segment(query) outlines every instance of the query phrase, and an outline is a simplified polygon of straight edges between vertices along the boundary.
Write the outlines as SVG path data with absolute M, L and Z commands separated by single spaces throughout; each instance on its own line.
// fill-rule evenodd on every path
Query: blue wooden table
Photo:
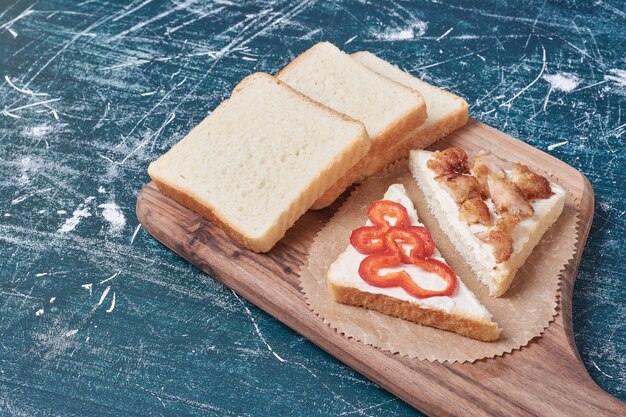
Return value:
M 417 412 L 349 369 L 160 245 L 139 227 L 134 211 L 137 191 L 148 181 L 146 166 L 181 138 L 224 98 L 241 78 L 255 71 L 275 72 L 316 41 L 328 40 L 349 52 L 367 49 L 423 78 L 466 97 L 475 117 L 566 161 L 589 176 L 596 193 L 596 214 L 574 292 L 574 329 L 577 346 L 590 374 L 607 392 L 626 400 L 626 252 L 626 173 L 626 6 L 618 0 L 505 3 L 501 1 L 443 2 L 371 2 L 271 1 L 244 4 L 190 0 L 81 1 L 51 0 L 0 1 L 0 415 L 291 415 L 396 416 L 413 415 Z

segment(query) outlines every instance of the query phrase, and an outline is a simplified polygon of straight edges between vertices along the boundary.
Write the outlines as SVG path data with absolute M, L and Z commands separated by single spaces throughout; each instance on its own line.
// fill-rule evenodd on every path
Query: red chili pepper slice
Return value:
M 405 227 L 410 226 L 410 222 L 408 213 L 405 207 L 398 203 L 386 200 L 380 200 L 373 203 L 368 210 L 368 217 L 373 225 L 360 227 L 353 231 L 350 238 L 350 243 L 354 246 L 356 250 L 363 254 L 372 254 L 386 249 L 383 241 L 383 237 L 391 225 L 388 220 L 395 219 L 394 227 Z
M 405 286 L 402 288 L 419 297 L 421 296 L 416 293 L 420 293 L 422 298 L 437 296 L 451 296 L 455 291 L 458 285 L 457 276 L 448 265 L 434 258 L 425 258 L 417 256 L 419 257 L 412 257 L 412 262 L 411 263 L 428 271 L 438 275 L 446 282 L 446 287 L 442 290 L 428 290 L 424 289 L 418 285 L 411 279 L 411 283 L 407 284 L 410 288 L 412 282 L 417 287 L 416 290 L 409 289 Z
M 446 287 L 442 290 L 430 290 L 422 287 L 414 281 L 406 271 L 401 271 L 391 272 L 384 275 L 379 275 L 379 270 L 392 267 L 398 266 L 402 264 L 402 259 L 399 252 L 381 252 L 366 257 L 361 263 L 358 270 L 359 274 L 364 281 L 373 286 L 385 288 L 392 287 L 401 287 L 409 294 L 418 298 L 426 298 L 438 296 L 451 296 L 457 288 L 457 281 L 456 276 L 452 270 L 444 263 L 432 258 L 413 257 L 411 263 L 426 270 L 437 274 L 442 277 L 446 283 Z
M 435 248 L 435 244 L 431 234 L 429 230 L 422 226 L 408 226 L 407 229 L 421 238 L 423 242 L 424 249 L 422 255 L 425 257 L 429 257 L 433 255 Z
M 423 240 L 419 236 L 404 228 L 391 227 L 384 236 L 384 243 L 388 251 L 401 254 L 400 255 L 402 262 L 407 263 L 411 263 L 411 258 L 415 256 L 423 256 L 424 248 Z M 399 241 L 412 247 L 408 255 L 404 251 L 398 243 Z
M 358 252 L 369 255 L 360 262 L 358 272 L 362 279 L 369 284 L 378 287 L 401 287 L 409 294 L 418 298 L 425 298 L 437 296 L 449 296 L 453 294 L 458 285 L 456 276 L 449 266 L 438 260 L 429 257 L 434 253 L 435 245 L 431 233 L 423 226 L 411 226 L 406 208 L 400 204 L 385 200 L 373 202 L 368 211 L 368 217 L 374 226 L 366 226 L 355 229 L 351 234 L 350 241 Z M 431 290 L 425 289 L 415 282 L 406 271 L 391 272 L 384 275 L 379 275 L 380 269 L 400 266 L 402 264 L 413 264 L 427 271 L 438 275 L 446 282 L 446 287 L 442 290 Z M 407 245 L 412 247 L 407 255 L 402 245 Z M 390 219 L 395 219 L 394 225 L 390 224 Z
M 377 200 L 368 208 L 368 217 L 374 225 L 404 227 L 410 226 L 410 219 L 406 208 L 402 204 L 387 200 Z M 395 219 L 395 223 L 391 225 L 387 219 Z

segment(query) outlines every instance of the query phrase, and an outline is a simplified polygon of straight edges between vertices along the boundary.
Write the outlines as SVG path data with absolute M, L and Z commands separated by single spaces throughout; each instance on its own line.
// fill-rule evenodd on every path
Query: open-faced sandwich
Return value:
M 451 148 L 438 152 L 415 150 L 410 153 L 410 169 L 440 225 L 461 255 L 494 296 L 501 296 L 508 290 L 517 271 L 524 263 L 549 227 L 556 221 L 563 211 L 566 193 L 563 188 L 531 170 L 525 165 L 517 163 L 507 170 L 504 162 L 488 154 L 479 154 L 470 162 L 466 152 L 458 148 Z
M 492 316 L 447 264 L 437 249 L 430 233 L 419 221 L 414 205 L 407 195 L 403 185 L 395 184 L 389 187 L 382 200 L 376 201 L 369 207 L 367 224 L 353 231 L 347 248 L 331 266 L 327 274 L 327 284 L 335 301 L 345 304 L 367 308 L 389 315 L 424 325 L 454 332 L 464 336 L 483 341 L 495 341 L 501 332 L 497 324 L 492 321 Z

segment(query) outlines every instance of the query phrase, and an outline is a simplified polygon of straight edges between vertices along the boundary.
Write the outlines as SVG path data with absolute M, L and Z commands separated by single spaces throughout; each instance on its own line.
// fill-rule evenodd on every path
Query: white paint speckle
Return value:
M 72 217 L 68 218 L 58 230 L 57 232 L 63 234 L 68 233 L 75 229 L 81 220 L 81 219 L 86 218 L 91 216 L 90 210 L 87 204 L 94 200 L 95 197 L 90 196 L 73 211 Z
M 610 69 L 606 75 L 604 76 L 604 80 L 613 84 L 613 88 L 610 88 L 607 90 L 616 92 L 623 95 L 626 95 L 626 70 L 618 69 Z
M 549 145 L 547 147 L 548 150 L 553 150 L 570 142 L 568 141 L 564 141 L 562 142 L 561 142 Z
M 18 179 L 18 183 L 23 186 L 30 184 L 29 172 L 36 168 L 34 163 L 30 157 L 23 157 L 20 162 L 20 176 Z
M 112 297 L 112 301 L 110 306 L 106 311 L 107 313 L 111 313 L 114 310 L 116 302 L 116 293 L 114 292 Z
M 106 189 L 102 186 L 100 186 L 97 191 L 99 192 L 97 193 L 101 193 L 101 194 L 106 192 Z
M 610 69 L 612 70 L 608 70 L 609 74 L 605 75 L 605 79 L 611 81 L 612 81 L 621 86 L 626 87 L 626 70 L 618 69 Z
M 551 89 L 558 91 L 569 92 L 573 91 L 580 84 L 581 80 L 577 75 L 569 73 L 558 73 L 556 74 L 545 74 L 542 78 L 547 81 L 550 85 Z
M 117 277 L 120 273 L 119 271 L 109 277 L 99 282 L 99 284 L 102 284 L 111 280 Z
M 28 127 L 22 130 L 22 135 L 35 138 L 41 138 L 47 135 L 53 131 L 52 126 L 45 124 L 40 124 L 32 127 Z
M 89 283 L 90 284 L 85 284 L 81 285 L 81 287 L 88 290 L 89 292 L 90 297 L 92 294 L 92 288 L 93 284 Z
M 67 213 L 66 210 L 57 210 L 57 214 L 62 215 L 66 214 Z
M 444 38 L 453 31 L 454 28 L 452 27 L 448 29 L 448 30 L 438 37 L 436 39 L 437 42 L 441 41 Z
M 36 272 L 35 277 L 40 277 L 48 275 L 48 273 L 46 272 L 42 273 L 37 273 Z
M 111 287 L 109 285 L 103 292 L 101 295 L 100 299 L 98 303 L 98 307 L 99 306 L 102 304 L 110 290 Z
M 42 308 L 38 310 L 35 313 L 36 316 L 42 316 L 44 313 L 44 309 Z
M 56 299 L 56 297 L 51 297 L 49 301 L 50 303 L 54 303 L 54 302 Z
M 11 201 L 11 205 L 15 205 L 20 203 L 33 196 L 46 193 L 52 190 L 52 188 L 47 188 L 43 189 L 37 190 L 36 191 L 29 193 L 23 195 L 14 199 Z M 40 210 L 40 212 L 45 212 L 45 210 Z
M 373 33 L 375 37 L 380 40 L 390 41 L 407 40 L 411 40 L 418 37 L 423 36 L 426 32 L 428 26 L 427 22 L 419 20 L 415 20 L 408 25 L 408 27 L 400 28 L 394 28 L 388 29 L 382 32 Z
M 132 245 L 141 227 L 141 224 L 139 224 L 136 228 L 130 240 L 130 244 Z
M 124 215 L 117 204 L 112 202 L 110 203 L 102 204 L 97 207 L 104 209 L 102 214 L 109 224 L 109 229 L 111 234 L 119 234 L 123 229 L 126 224 L 126 219 Z
M 65 336 L 68 337 L 74 336 L 76 333 L 77 335 L 78 329 L 74 329 L 72 330 L 71 330 L 65 333 Z

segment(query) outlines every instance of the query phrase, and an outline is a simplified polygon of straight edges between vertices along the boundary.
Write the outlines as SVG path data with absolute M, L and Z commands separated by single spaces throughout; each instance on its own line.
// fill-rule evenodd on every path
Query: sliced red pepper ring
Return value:
M 410 226 L 410 222 L 408 213 L 405 207 L 398 203 L 386 200 L 380 200 L 373 203 L 368 210 L 368 217 L 373 226 L 363 226 L 358 228 L 353 231 L 350 237 L 350 243 L 357 251 L 363 254 L 369 254 L 379 252 L 385 250 L 385 246 L 383 240 L 385 234 L 391 225 L 389 219 L 395 219 L 394 227 L 405 227 Z
M 429 230 L 422 226 L 408 226 L 407 229 L 421 238 L 423 242 L 424 249 L 422 255 L 425 257 L 429 257 L 433 255 L 435 248 L 435 244 L 431 234 Z
M 405 263 L 411 263 L 411 258 L 414 256 L 418 256 L 423 255 L 424 247 L 423 240 L 418 236 L 407 229 L 392 227 L 387 232 L 384 237 L 384 243 L 388 251 L 397 252 L 401 255 L 401 260 Z M 408 255 L 404 251 L 398 243 L 399 241 L 412 247 Z
M 358 252 L 369 255 L 360 262 L 358 271 L 361 278 L 370 285 L 386 288 L 391 287 L 401 287 L 409 294 L 418 298 L 425 298 L 437 296 L 449 296 L 453 294 L 458 285 L 456 276 L 449 266 L 438 260 L 430 258 L 435 251 L 435 244 L 431 234 L 425 227 L 411 225 L 406 208 L 400 204 L 385 200 L 373 202 L 368 211 L 368 217 L 374 226 L 364 226 L 356 229 L 351 233 L 350 242 Z M 442 290 L 430 290 L 422 287 L 414 281 L 406 271 L 397 271 L 379 275 L 380 269 L 400 266 L 402 264 L 413 264 L 429 272 L 437 274 L 445 281 L 446 287 Z M 412 248 L 407 255 L 403 249 L 402 245 L 408 245 Z M 394 225 L 390 224 L 389 219 L 395 219 Z
M 426 270 L 426 271 L 434 273 L 441 277 L 446 282 L 446 287 L 441 290 L 428 290 L 424 289 L 418 285 L 411 279 L 411 282 L 418 287 L 421 292 L 423 298 L 437 296 L 451 296 L 455 291 L 458 285 L 457 276 L 448 265 L 434 258 L 425 258 L 417 256 L 411 259 L 411 263 Z M 406 290 L 412 292 L 405 287 L 402 287 Z
M 368 217 L 371 222 L 376 225 L 385 226 L 390 227 L 388 226 L 405 227 L 410 226 L 410 221 L 407 210 L 402 204 L 387 200 L 377 200 L 368 208 Z M 395 223 L 391 225 L 387 219 L 395 219 Z
M 360 264 L 358 272 L 362 279 L 369 284 L 373 286 L 386 288 L 387 287 L 394 287 L 401 286 L 402 278 L 399 273 L 395 272 L 384 275 L 379 275 L 378 271 L 383 268 L 388 267 L 392 267 L 401 264 L 401 257 L 399 252 L 381 252 L 366 257 Z
M 383 238 L 386 231 L 387 230 L 380 226 L 364 226 L 358 228 L 353 231 L 350 237 L 350 244 L 359 252 L 363 254 L 370 254 L 382 251 L 385 249 Z
M 406 271 L 400 271 L 390 272 L 384 275 L 379 275 L 379 271 L 384 268 L 396 267 L 402 264 L 402 257 L 399 252 L 381 252 L 366 257 L 361 263 L 358 271 L 360 276 L 364 281 L 373 286 L 385 288 L 392 287 L 401 287 L 409 294 L 418 298 L 426 298 L 438 296 L 451 296 L 455 291 L 458 286 L 456 276 L 452 270 L 444 263 L 435 259 L 431 258 L 412 257 L 410 263 L 422 268 L 429 272 L 439 275 L 446 283 L 446 287 L 441 290 L 432 290 L 424 288 L 414 281 Z

